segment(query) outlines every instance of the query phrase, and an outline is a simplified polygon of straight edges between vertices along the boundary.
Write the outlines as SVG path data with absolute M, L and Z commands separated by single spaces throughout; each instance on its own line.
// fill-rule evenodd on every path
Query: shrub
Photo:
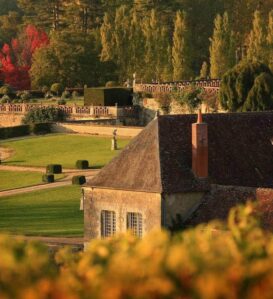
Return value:
M 76 163 L 76 168 L 79 169 L 88 169 L 89 167 L 89 161 L 85 160 L 78 160 Z
M 28 125 L 20 125 L 22 126 L 8 127 L 0 128 L 0 139 L 5 139 L 17 137 L 26 136 L 30 134 L 30 129 Z
M 74 176 L 72 179 L 72 184 L 75 185 L 82 185 L 86 183 L 86 177 L 84 176 Z
M 79 93 L 77 91 L 73 91 L 72 94 L 72 98 L 75 99 L 79 97 Z
M 62 99 L 58 101 L 58 105 L 66 105 L 66 101 L 63 99 Z
M 43 86 L 42 89 L 42 91 L 45 95 L 48 91 L 49 93 L 49 87 L 47 86 Z
M 46 183 L 54 183 L 55 179 L 54 174 L 44 174 L 42 177 L 42 181 Z
M 71 98 L 71 93 L 69 91 L 65 90 L 62 94 L 62 99 L 67 99 Z
M 117 87 L 119 84 L 115 81 L 108 81 L 105 85 L 105 87 Z
M 35 123 L 30 125 L 30 131 L 34 134 L 47 134 L 51 133 L 52 128 L 52 124 L 50 123 Z
M 170 94 L 166 93 L 155 93 L 153 97 L 156 99 L 159 105 L 160 109 L 162 109 L 165 114 L 168 114 L 170 112 L 171 98 Z
M 47 165 L 46 169 L 46 173 L 53 174 L 61 174 L 62 172 L 62 165 L 56 164 L 49 164 L 51 165 Z
M 3 85 L 0 89 L 0 94 L 3 95 L 8 95 L 12 93 L 13 93 L 13 89 L 8 85 Z
M 4 95 L 1 99 L 1 103 L 3 104 L 11 102 L 11 98 L 7 95 Z
M 23 120 L 24 125 L 25 124 L 40 123 L 48 123 L 53 122 L 64 121 L 66 118 L 66 113 L 62 110 L 58 108 L 52 107 L 38 107 L 29 111 L 25 116 Z
M 16 96 L 22 100 L 22 101 L 26 101 L 26 102 L 30 100 L 31 98 L 31 93 L 28 91 L 20 91 L 18 92 L 17 92 Z
M 248 205 L 244 208 L 236 208 L 231 211 L 227 224 L 215 222 L 182 232 L 173 236 L 161 230 L 150 233 L 141 240 L 129 234 L 101 240 L 92 240 L 85 252 L 76 253 L 67 247 L 60 249 L 53 258 L 46 246 L 36 242 L 26 242 L 21 239 L 3 235 L 0 236 L 1 269 L 0 282 L 1 288 L 0 292 L 1 298 L 75 298 L 117 299 L 128 298 L 134 299 L 141 298 L 153 298 L 162 299 L 166 298 L 209 299 L 223 298 L 248 299 L 273 298 L 273 270 L 273 236 L 271 232 L 261 230 L 258 219 L 254 217 L 253 207 Z
M 268 67 L 261 63 L 242 62 L 226 73 L 221 81 L 220 94 L 220 101 L 223 108 L 230 111 L 255 111 L 268 110 L 272 109 L 272 89 L 271 85 L 273 80 L 273 75 Z
M 60 83 L 56 83 L 52 84 L 52 85 L 50 89 L 50 91 L 56 95 L 60 96 L 59 95 L 64 91 L 64 88 L 62 84 Z

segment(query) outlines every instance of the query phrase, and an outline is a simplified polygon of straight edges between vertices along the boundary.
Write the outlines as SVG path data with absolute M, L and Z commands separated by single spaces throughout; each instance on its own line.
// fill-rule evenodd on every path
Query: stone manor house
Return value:
M 244 203 L 249 200 L 258 201 L 263 211 L 263 220 L 265 226 L 273 229 L 273 112 L 263 112 L 259 113 L 240 113 L 197 115 L 185 115 L 160 116 L 149 124 L 126 148 L 94 177 L 84 188 L 84 207 L 85 241 L 95 238 L 104 238 L 130 229 L 136 235 L 141 237 L 153 229 L 165 228 L 173 230 L 209 221 L 216 218 L 225 219 L 231 207 L 239 203 Z

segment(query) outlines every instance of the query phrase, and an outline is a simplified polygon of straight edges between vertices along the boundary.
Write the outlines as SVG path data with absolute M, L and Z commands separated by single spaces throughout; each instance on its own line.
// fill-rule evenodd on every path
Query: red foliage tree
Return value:
M 0 70 L 0 79 L 6 84 L 8 84 L 17 90 L 27 90 L 31 88 L 31 83 L 29 73 L 31 66 L 32 61 L 32 57 L 35 51 L 39 48 L 45 46 L 49 44 L 49 39 L 46 33 L 37 29 L 34 25 L 28 25 L 18 38 L 12 40 L 11 45 L 5 44 L 0 52 L 0 61 L 1 65 Z

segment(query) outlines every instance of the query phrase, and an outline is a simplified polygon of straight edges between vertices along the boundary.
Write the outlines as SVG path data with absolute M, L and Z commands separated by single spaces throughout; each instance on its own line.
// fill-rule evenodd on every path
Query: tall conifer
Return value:
M 267 52 L 268 58 L 267 58 L 269 66 L 273 72 L 273 9 L 269 14 L 269 20 L 268 29 L 267 38 L 268 50 Z
M 266 26 L 260 11 L 255 11 L 254 16 L 252 29 L 249 35 L 249 44 L 247 53 L 247 57 L 249 61 L 255 62 L 257 61 L 266 62 L 266 43 L 267 45 L 266 36 Z
M 210 72 L 211 78 L 221 78 L 225 72 L 235 65 L 235 40 L 233 30 L 232 32 L 227 12 L 223 16 L 217 15 L 215 22 L 215 26 L 212 39 L 211 37 L 210 56 L 210 66 L 211 64 Z
M 178 11 L 176 15 L 175 26 L 173 37 L 172 59 L 173 69 L 173 79 L 176 81 L 182 80 L 186 80 L 190 79 L 193 74 L 192 69 L 192 51 L 190 43 L 190 38 L 191 40 L 189 29 L 187 24 L 185 12 Z

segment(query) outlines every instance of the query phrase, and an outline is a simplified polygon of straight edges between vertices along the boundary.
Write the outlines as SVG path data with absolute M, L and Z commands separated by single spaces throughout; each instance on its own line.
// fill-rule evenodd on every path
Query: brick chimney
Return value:
M 194 174 L 197 178 L 208 178 L 208 126 L 207 124 L 203 122 L 201 110 L 199 110 L 197 123 L 192 124 L 192 170 Z

